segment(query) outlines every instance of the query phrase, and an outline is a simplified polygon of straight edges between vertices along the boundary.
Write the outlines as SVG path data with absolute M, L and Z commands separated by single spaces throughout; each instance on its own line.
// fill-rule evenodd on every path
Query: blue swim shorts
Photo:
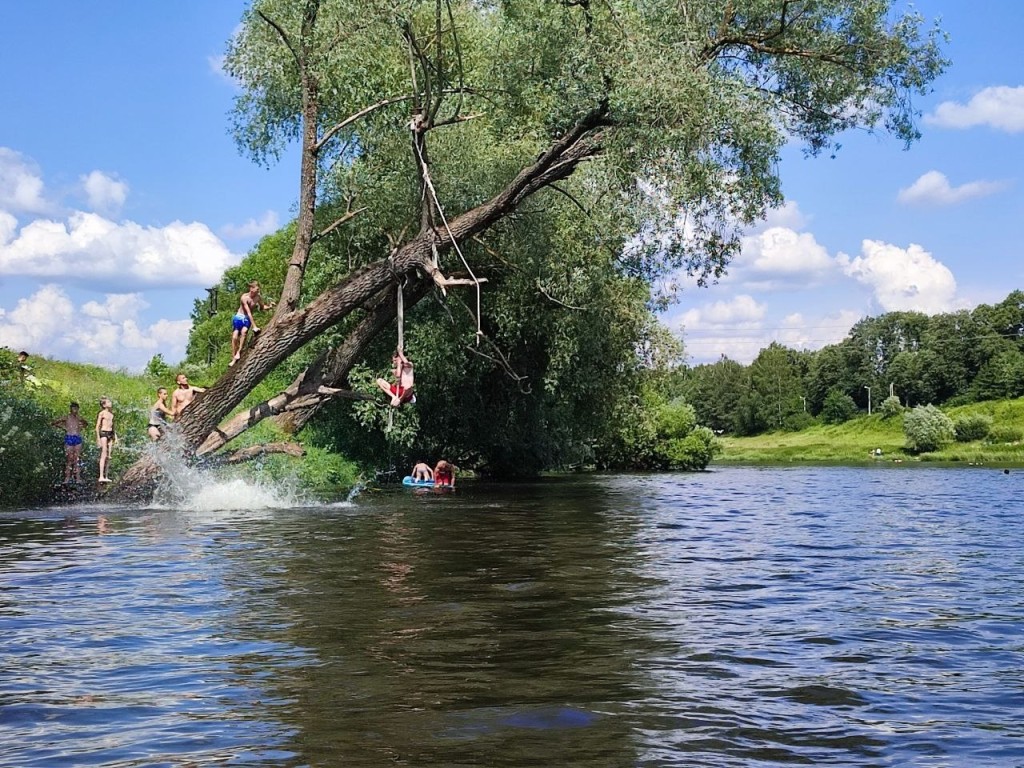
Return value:
M 245 314 L 235 314 L 232 319 L 233 330 L 238 331 L 244 328 L 247 329 L 251 327 L 251 321 Z
M 81 435 L 66 435 L 64 441 L 65 446 L 72 447 L 82 445 L 83 439 Z

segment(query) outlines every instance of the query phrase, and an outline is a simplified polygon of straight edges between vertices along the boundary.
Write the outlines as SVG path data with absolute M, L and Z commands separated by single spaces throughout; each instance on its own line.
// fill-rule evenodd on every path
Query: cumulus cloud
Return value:
M 251 218 L 241 225 L 228 224 L 221 228 L 221 234 L 227 239 L 251 239 L 258 238 L 276 231 L 280 228 L 279 220 L 276 212 L 268 209 L 259 219 Z
M 82 176 L 80 180 L 90 207 L 95 211 L 114 213 L 118 212 L 125 202 L 128 191 L 128 184 L 97 170 L 94 170 L 86 176 Z
M 686 350 L 694 364 L 715 362 L 722 355 L 746 365 L 756 358 L 760 351 L 775 342 L 797 350 L 812 350 L 841 341 L 855 323 L 863 317 L 863 313 L 846 308 L 821 316 L 806 318 L 802 313 L 791 313 L 772 325 L 766 324 L 767 306 L 747 296 L 731 302 L 721 302 L 685 313 L 682 318 Z
M 932 314 L 950 311 L 955 308 L 956 281 L 951 271 L 920 246 L 912 243 L 907 249 L 879 241 L 863 240 L 861 255 L 853 258 L 840 253 L 839 260 L 845 274 L 872 289 L 875 299 L 883 311 L 914 310 Z
M 210 286 L 219 281 L 224 270 L 240 261 L 204 224 L 175 222 L 163 227 L 149 227 L 130 222 L 116 223 L 95 213 L 74 212 L 66 220 L 36 219 L 5 239 L 0 237 L 0 275 L 35 277 L 104 285 L 115 288 Z M 0 220 L 0 235 L 10 227 Z
M 1005 188 L 1005 182 L 981 181 L 969 182 L 954 188 L 942 172 L 932 170 L 924 174 L 909 187 L 901 189 L 898 195 L 899 202 L 909 204 L 953 205 L 970 199 L 988 196 Z
M 976 94 L 965 104 L 952 101 L 946 101 L 939 105 L 934 112 L 925 117 L 925 121 L 930 124 L 948 128 L 963 129 L 982 125 L 1012 133 L 1024 131 L 1024 87 L 995 86 L 986 88 Z
M 46 284 L 29 297 L 21 299 L 9 312 L 0 307 L 0 345 L 30 349 L 34 353 L 68 360 L 96 362 L 114 367 L 141 369 L 154 354 L 161 353 L 166 359 L 175 360 L 184 356 L 191 321 L 162 319 L 147 325 L 138 316 L 149 304 L 138 294 L 107 294 L 103 302 L 89 301 L 77 309 L 69 296 L 58 285 Z
M 37 167 L 20 153 L 5 147 L 0 147 L 0 209 L 21 213 L 46 213 L 54 207 L 43 197 L 44 184 Z

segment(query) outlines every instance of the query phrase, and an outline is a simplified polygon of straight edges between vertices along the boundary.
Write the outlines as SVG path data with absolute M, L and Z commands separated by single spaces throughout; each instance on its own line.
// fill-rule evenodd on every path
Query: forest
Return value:
M 891 312 L 858 321 L 842 341 L 815 351 L 795 350 L 773 342 L 746 366 L 725 357 L 714 363 L 676 370 L 668 392 L 693 404 L 700 422 L 720 434 L 753 435 L 775 430 L 798 430 L 817 421 L 840 424 L 860 412 L 881 410 L 892 397 L 904 408 L 930 404 L 952 406 L 978 401 L 1016 398 L 1024 395 L 1024 292 L 1015 289 L 1000 303 L 931 316 L 917 312 Z

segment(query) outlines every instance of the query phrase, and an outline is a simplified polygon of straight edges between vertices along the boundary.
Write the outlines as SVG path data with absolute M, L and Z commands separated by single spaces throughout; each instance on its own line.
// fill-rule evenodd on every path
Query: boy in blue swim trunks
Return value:
M 257 307 L 265 311 L 273 307 L 275 302 L 265 302 L 260 293 L 260 286 L 258 281 L 251 281 L 248 286 L 248 291 L 241 295 L 239 308 L 232 319 L 232 359 L 228 367 L 233 366 L 240 358 L 247 332 L 251 327 L 255 335 L 261 330 L 256 326 L 253 314 L 253 308 Z
M 66 460 L 63 482 L 66 486 L 70 481 L 73 474 L 75 484 L 80 484 L 80 458 L 83 441 L 82 432 L 86 424 L 79 414 L 79 403 L 71 402 L 69 408 L 69 414 L 50 423 L 65 430 L 64 440 Z

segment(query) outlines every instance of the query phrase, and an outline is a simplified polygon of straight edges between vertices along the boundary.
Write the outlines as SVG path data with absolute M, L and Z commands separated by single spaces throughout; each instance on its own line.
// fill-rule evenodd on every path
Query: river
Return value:
M 1024 547 L 1020 546 L 1024 471 L 881 466 L 877 468 L 725 468 L 694 474 L 584 476 L 513 485 L 464 484 L 453 495 L 385 488 L 334 505 L 306 505 L 272 489 L 210 481 L 206 495 L 163 508 L 89 507 L 0 512 L 0 766 L 35 766 L 740 766 L 819 765 L 1024 766 Z

